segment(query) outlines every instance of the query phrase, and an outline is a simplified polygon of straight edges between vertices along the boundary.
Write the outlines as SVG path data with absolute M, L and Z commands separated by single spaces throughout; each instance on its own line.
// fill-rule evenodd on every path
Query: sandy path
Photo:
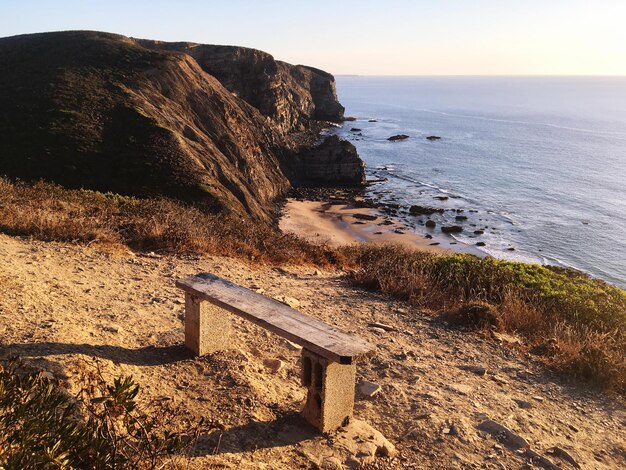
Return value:
M 443 323 L 400 303 L 350 287 L 339 272 L 317 272 L 312 268 L 275 269 L 248 265 L 233 260 L 213 257 L 194 259 L 138 257 L 126 252 L 108 253 L 85 247 L 20 240 L 0 235 L 0 346 L 4 355 L 15 353 L 48 370 L 72 389 L 95 357 L 100 359 L 109 377 L 132 374 L 142 386 L 142 397 L 167 399 L 186 408 L 190 417 L 208 416 L 221 422 L 225 430 L 220 440 L 217 434 L 201 438 L 188 464 L 192 468 L 205 468 L 213 463 L 223 468 L 307 468 L 322 455 L 334 453 L 335 440 L 313 434 L 296 415 L 305 394 L 299 383 L 298 352 L 265 331 L 242 320 L 235 320 L 236 335 L 230 351 L 195 359 L 183 350 L 182 295 L 173 285 L 176 278 L 207 270 L 272 296 L 284 295 L 300 300 L 300 310 L 360 336 L 379 346 L 375 358 L 358 365 L 358 378 L 380 383 L 382 391 L 372 399 L 358 398 L 355 415 L 373 425 L 398 447 L 397 459 L 377 458 L 376 468 L 521 468 L 526 460 L 475 427 L 487 418 L 496 420 L 527 439 L 534 450 L 567 469 L 569 465 L 547 451 L 554 446 L 564 449 L 584 468 L 624 468 L 626 464 L 624 437 L 626 414 L 623 400 L 608 397 L 559 382 L 532 360 L 509 346 L 476 334 L 452 330 Z M 393 326 L 394 331 L 384 332 L 367 327 L 372 320 Z M 485 367 L 488 371 L 484 377 L 462 368 L 469 365 Z M 281 359 L 282 365 L 277 372 L 268 365 L 271 359 Z M 528 408 L 521 407 L 515 399 L 528 402 Z

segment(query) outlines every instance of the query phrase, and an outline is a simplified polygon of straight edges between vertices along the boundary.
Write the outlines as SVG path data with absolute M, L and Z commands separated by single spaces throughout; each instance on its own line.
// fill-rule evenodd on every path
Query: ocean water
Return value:
M 439 224 L 432 234 L 438 232 L 440 223 L 455 223 L 456 209 L 461 209 L 469 220 L 462 222 L 464 233 L 454 236 L 463 243 L 485 242 L 484 252 L 499 258 L 573 267 L 626 288 L 626 77 L 381 77 L 341 76 L 336 78 L 338 94 L 347 115 L 357 117 L 356 121 L 344 123 L 336 132 L 354 143 L 367 166 L 368 179 L 380 179 L 368 191 L 384 200 L 451 209 L 432 217 Z M 426 218 L 404 216 L 416 232 L 429 232 L 423 225 Z M 386 138 L 401 133 L 411 136 L 406 141 L 390 142 Z M 429 135 L 441 136 L 439 141 L 426 140 Z M 484 230 L 484 235 L 473 235 L 474 230 Z

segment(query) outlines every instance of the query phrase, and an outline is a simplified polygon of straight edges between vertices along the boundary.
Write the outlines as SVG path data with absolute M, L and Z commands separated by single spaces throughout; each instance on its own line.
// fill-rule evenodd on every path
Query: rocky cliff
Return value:
M 112 34 L 83 31 L 27 35 L 0 39 L 0 174 L 27 179 L 45 178 L 70 187 L 82 187 L 142 196 L 163 195 L 196 202 L 214 210 L 226 210 L 263 219 L 269 218 L 273 201 L 285 193 L 291 185 L 287 173 L 296 181 L 299 166 L 294 164 L 304 150 L 289 137 L 296 132 L 313 132 L 319 120 L 340 120 L 344 111 L 335 96 L 333 76 L 310 68 L 285 64 L 260 51 L 242 48 L 142 41 Z
M 337 100 L 334 77 L 330 74 L 314 68 L 300 65 L 292 65 L 276 60 L 268 53 L 258 50 L 243 47 L 196 44 L 192 43 L 169 43 L 146 40 L 138 40 L 143 46 L 157 49 L 183 52 L 194 58 L 204 71 L 216 77 L 228 90 L 260 111 L 264 116 L 268 117 L 279 131 L 287 133 L 309 129 L 313 121 L 325 121 L 340 122 L 343 118 L 344 108 Z

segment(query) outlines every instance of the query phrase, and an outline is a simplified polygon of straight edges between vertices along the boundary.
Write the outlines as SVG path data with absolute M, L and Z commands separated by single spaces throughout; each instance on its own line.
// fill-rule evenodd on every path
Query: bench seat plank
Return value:
M 177 286 L 190 294 L 244 318 L 326 358 L 344 364 L 351 364 L 352 360 L 373 350 L 374 346 L 364 340 L 340 331 L 315 318 L 304 314 L 280 302 L 257 293 L 228 281 L 210 273 L 201 273 L 175 282 Z

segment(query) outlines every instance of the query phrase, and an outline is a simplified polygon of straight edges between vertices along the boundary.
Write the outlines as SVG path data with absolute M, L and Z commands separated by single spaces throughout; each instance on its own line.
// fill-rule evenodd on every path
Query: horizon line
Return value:
M 333 76 L 338 77 L 443 77 L 441 78 L 450 77 L 540 77 L 548 77 L 575 78 L 596 77 L 600 78 L 604 77 L 609 78 L 626 78 L 626 74 L 522 74 L 500 74 L 496 73 L 492 74 L 367 74 L 345 73 L 333 73 Z

